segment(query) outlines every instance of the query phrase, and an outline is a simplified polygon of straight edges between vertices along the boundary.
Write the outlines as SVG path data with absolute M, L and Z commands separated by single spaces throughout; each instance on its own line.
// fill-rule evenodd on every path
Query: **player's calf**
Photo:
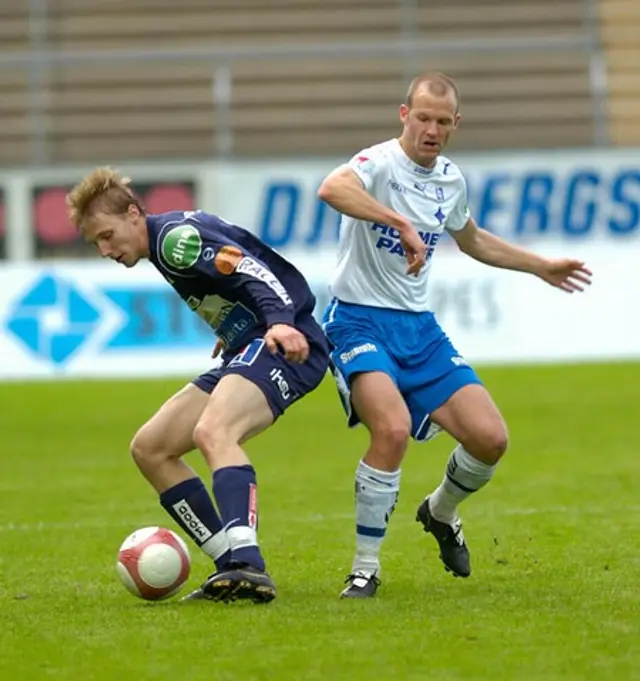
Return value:
M 355 578 L 340 597 L 366 597 L 374 595 L 379 585 L 379 580 L 373 579 L 380 571 L 380 552 L 390 518 L 394 511 L 399 496 L 400 471 L 389 472 L 375 469 L 361 461 L 356 471 L 355 482 L 356 522 L 356 551 L 349 580 Z M 360 583 L 363 576 L 368 580 L 366 585 Z
M 373 596 L 380 583 L 377 578 L 380 568 L 380 552 L 388 524 L 398 499 L 401 474 L 399 468 L 410 437 L 411 421 L 406 406 L 391 377 L 380 371 L 358 374 L 353 382 L 353 404 L 358 416 L 367 427 L 371 435 L 371 441 L 367 453 L 357 467 L 355 478 L 356 532 L 356 551 L 350 576 L 346 579 L 349 585 L 341 594 L 342 598 L 359 598 Z
M 158 492 L 160 503 L 164 509 L 201 550 L 213 560 L 217 569 L 224 568 L 231 557 L 229 544 L 222 521 L 202 480 L 179 457 L 191 448 L 191 433 L 185 430 L 199 415 L 203 393 L 192 386 L 172 398 L 151 421 L 138 431 L 131 444 L 131 453 L 140 470 Z M 171 430 L 172 423 L 178 423 L 180 427 Z M 182 428 L 182 434 L 175 432 Z

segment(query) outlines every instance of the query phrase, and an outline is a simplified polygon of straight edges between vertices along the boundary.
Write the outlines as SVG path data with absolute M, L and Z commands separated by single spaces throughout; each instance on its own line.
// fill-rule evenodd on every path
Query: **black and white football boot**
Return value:
M 342 591 L 340 597 L 341 599 L 350 598 L 372 598 L 376 593 L 381 581 L 375 573 L 370 573 L 362 571 L 357 571 L 348 575 L 345 582 L 348 586 Z
M 451 573 L 456 577 L 468 578 L 471 573 L 470 557 L 462 529 L 462 522 L 458 519 L 452 524 L 445 523 L 437 520 L 432 516 L 429 507 L 429 497 L 417 509 L 416 521 L 422 524 L 425 532 L 430 533 L 434 536 L 438 543 L 440 551 L 440 556 L 446 571 Z
M 268 603 L 276 597 L 276 587 L 269 575 L 252 566 L 244 564 L 231 564 L 227 569 L 216 572 L 209 576 L 202 585 L 181 599 L 182 602 L 200 600 L 217 601 L 228 603 L 238 600 L 250 600 L 255 603 Z

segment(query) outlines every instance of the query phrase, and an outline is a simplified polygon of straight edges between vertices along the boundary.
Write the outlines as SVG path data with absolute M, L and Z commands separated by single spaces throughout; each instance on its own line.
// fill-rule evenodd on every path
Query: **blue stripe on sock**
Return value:
M 356 527 L 356 533 L 363 536 L 380 538 L 384 537 L 386 532 L 386 528 L 375 528 L 358 525 Z
M 373 481 L 377 483 L 388 487 L 392 487 L 394 483 L 385 481 L 370 475 L 368 478 Z

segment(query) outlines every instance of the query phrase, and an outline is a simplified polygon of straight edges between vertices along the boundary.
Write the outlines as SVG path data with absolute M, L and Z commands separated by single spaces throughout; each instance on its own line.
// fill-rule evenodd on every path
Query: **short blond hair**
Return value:
M 406 96 L 405 102 L 408 107 L 411 107 L 414 94 L 419 87 L 424 84 L 433 95 L 440 97 L 446 96 L 450 91 L 454 94 L 456 102 L 456 113 L 460 105 L 460 95 L 458 87 L 453 78 L 442 72 L 432 71 L 434 72 L 426 72 L 418 76 L 411 81 Z
M 143 215 L 145 211 L 143 205 L 130 186 L 131 182 L 130 178 L 121 176 L 117 171 L 109 167 L 101 167 L 94 170 L 77 184 L 67 195 L 66 200 L 69 219 L 80 230 L 84 223 L 98 212 L 103 212 L 110 215 L 121 215 L 126 213 L 130 205 L 135 205 Z

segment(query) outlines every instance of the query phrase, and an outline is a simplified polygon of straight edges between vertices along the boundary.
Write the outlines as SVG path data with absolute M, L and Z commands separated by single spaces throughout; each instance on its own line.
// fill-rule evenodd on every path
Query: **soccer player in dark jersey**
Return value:
M 198 211 L 147 214 L 125 178 L 108 168 L 98 168 L 82 180 L 67 196 L 70 219 L 101 255 L 130 268 L 147 258 L 192 309 L 215 331 L 218 339 L 213 355 L 221 354 L 221 365 L 204 373 L 170 398 L 134 436 L 130 450 L 136 465 L 159 494 L 161 505 L 193 541 L 214 560 L 216 571 L 188 597 L 227 601 L 242 599 L 268 603 L 277 593 L 263 561 L 257 539 L 258 512 L 256 472 L 240 445 L 267 428 L 293 403 L 316 388 L 328 369 L 328 348 L 323 332 L 312 316 L 316 300 L 300 271 L 250 233 L 213 215 Z M 212 471 L 214 504 L 204 483 L 181 457 L 198 447 Z

